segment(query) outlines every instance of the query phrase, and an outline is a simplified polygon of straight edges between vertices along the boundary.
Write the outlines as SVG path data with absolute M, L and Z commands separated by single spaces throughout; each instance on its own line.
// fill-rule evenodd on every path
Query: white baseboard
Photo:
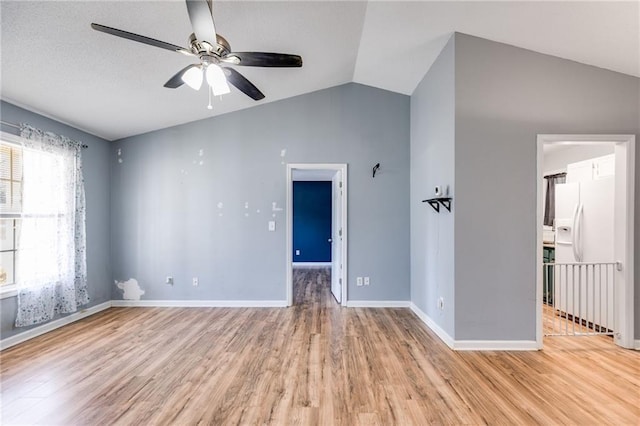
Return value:
M 453 338 L 432 319 L 424 312 L 412 302 L 410 304 L 410 309 L 415 313 L 418 318 L 424 322 L 426 326 L 432 330 L 448 347 L 455 350 L 455 342 Z
M 10 337 L 0 340 L 0 351 L 36 337 L 87 317 L 109 308 L 112 306 L 111 301 L 109 301 L 87 308 L 61 318 L 57 319 Z
M 346 307 L 365 308 L 407 308 L 411 305 L 409 301 L 366 301 L 352 300 L 347 302 Z
M 276 300 L 261 301 L 257 300 L 242 301 L 234 300 L 126 300 L 112 300 L 80 311 L 73 314 L 52 321 L 10 337 L 0 340 L 0 351 L 31 339 L 112 307 L 238 307 L 287 307 L 286 301 Z
M 454 344 L 454 349 L 460 351 L 534 351 L 539 350 L 538 343 L 534 340 L 529 341 L 515 340 L 457 340 Z
M 111 302 L 113 307 L 286 307 L 288 303 L 284 300 L 199 300 L 112 300 Z
M 447 333 L 431 318 L 413 303 L 410 306 L 413 312 L 451 349 L 458 351 L 531 351 L 539 349 L 537 342 L 535 340 L 529 341 L 499 340 L 455 340 Z
M 292 262 L 292 267 L 297 268 L 317 268 L 321 267 L 324 268 L 328 268 L 332 267 L 332 263 L 330 262 Z
M 287 307 L 287 302 L 283 300 L 270 300 L 266 301 L 254 300 L 243 301 L 238 300 L 112 300 L 80 311 L 28 330 L 17 335 L 0 340 L 0 351 L 36 337 L 94 314 L 111 307 Z M 388 308 L 404 308 L 408 307 L 450 348 L 456 350 L 496 350 L 505 351 L 538 350 L 537 342 L 533 341 L 504 341 L 464 340 L 456 341 L 426 314 L 413 303 L 406 301 L 347 301 L 347 307 Z M 635 340 L 635 349 L 640 351 L 640 340 Z
M 640 350 L 640 339 L 636 339 L 634 342 L 635 344 L 634 346 L 635 350 Z

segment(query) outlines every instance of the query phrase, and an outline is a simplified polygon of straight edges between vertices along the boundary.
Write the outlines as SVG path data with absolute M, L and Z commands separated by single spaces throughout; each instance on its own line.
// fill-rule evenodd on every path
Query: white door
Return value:
M 331 254 L 332 258 L 331 285 L 331 291 L 338 303 L 341 303 L 342 287 L 342 243 L 343 239 L 342 234 L 342 179 L 341 172 L 338 170 L 332 179 L 332 241 Z

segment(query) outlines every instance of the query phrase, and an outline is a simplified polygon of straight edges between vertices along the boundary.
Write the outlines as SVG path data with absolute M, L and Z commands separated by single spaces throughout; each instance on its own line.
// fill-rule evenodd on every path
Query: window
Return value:
M 76 312 L 79 306 L 89 303 L 86 274 L 85 207 L 82 173 L 81 143 L 59 135 L 37 129 L 27 124 L 20 124 L 20 138 L 0 132 L 0 211 L 2 246 L 2 283 L 0 287 L 0 297 L 17 296 L 17 310 L 15 326 L 22 327 L 49 321 L 57 314 Z
M 22 206 L 22 148 L 18 145 L 14 145 L 0 140 L 0 291 L 4 292 L 14 290 L 16 279 L 16 257 L 20 217 Z

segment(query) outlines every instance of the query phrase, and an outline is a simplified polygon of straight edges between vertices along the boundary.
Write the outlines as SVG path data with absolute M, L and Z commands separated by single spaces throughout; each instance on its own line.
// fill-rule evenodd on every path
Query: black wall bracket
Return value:
M 377 163 L 372 169 L 372 177 L 375 178 L 376 174 L 377 170 L 378 171 L 380 167 L 380 163 Z
M 440 205 L 444 206 L 447 210 L 447 211 L 451 212 L 451 208 L 452 198 L 450 197 L 436 197 L 438 198 L 434 198 L 423 200 L 422 201 L 423 203 L 426 202 L 437 212 L 440 212 Z

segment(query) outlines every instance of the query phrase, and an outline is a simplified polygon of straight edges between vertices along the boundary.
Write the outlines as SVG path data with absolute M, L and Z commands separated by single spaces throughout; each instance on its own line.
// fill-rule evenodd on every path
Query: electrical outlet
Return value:
M 358 286 L 362 286 L 363 284 L 363 278 L 361 277 L 357 277 L 356 284 Z
M 198 277 L 193 277 L 192 282 L 193 286 L 197 286 L 199 285 L 199 281 Z
M 364 277 L 364 284 L 365 286 L 369 286 L 370 284 L 370 277 Z
M 276 229 L 276 222 L 274 221 L 269 221 L 268 224 L 268 230 L 271 231 L 275 231 Z
M 437 302 L 437 306 L 439 310 L 444 310 L 444 301 L 443 297 L 440 297 Z
M 300 250 L 296 250 L 295 253 L 296 256 L 299 256 L 300 254 Z
M 169 276 L 167 276 L 165 281 L 167 285 L 172 285 L 174 284 L 173 277 Z

